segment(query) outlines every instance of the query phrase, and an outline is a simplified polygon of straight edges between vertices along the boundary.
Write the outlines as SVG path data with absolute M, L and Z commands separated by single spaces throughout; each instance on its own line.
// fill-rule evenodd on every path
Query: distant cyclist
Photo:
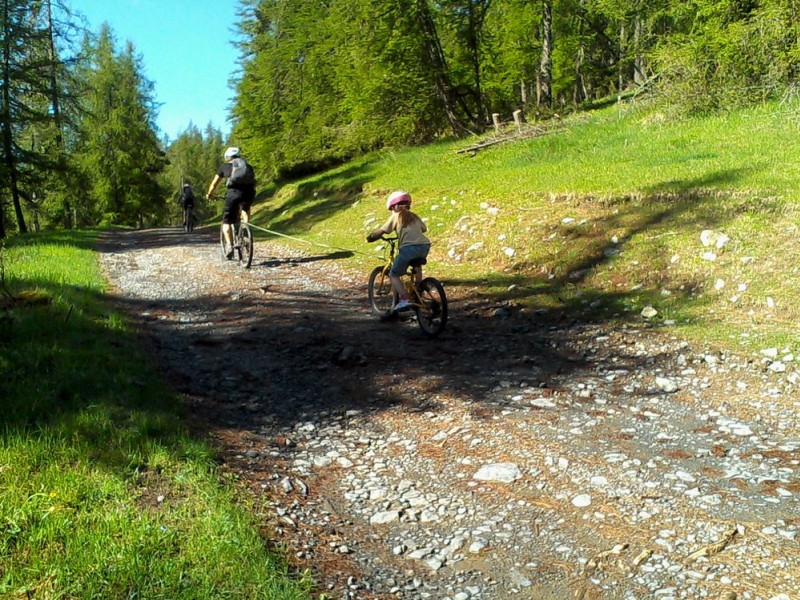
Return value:
M 412 201 L 411 196 L 408 192 L 400 190 L 392 193 L 387 199 L 386 208 L 392 212 L 388 220 L 379 228 L 371 232 L 366 238 L 369 243 L 376 241 L 386 234 L 395 233 L 399 241 L 399 248 L 398 253 L 390 270 L 389 276 L 394 289 L 400 300 L 393 310 L 397 312 L 411 308 L 412 304 L 400 278 L 407 270 L 411 259 L 425 259 L 430 251 L 431 242 L 424 234 L 427 230 L 426 225 L 419 216 L 410 210 Z M 422 268 L 417 268 L 415 284 L 420 285 L 422 278 Z
M 228 147 L 224 153 L 224 162 L 219 168 L 209 187 L 206 196 L 209 200 L 222 179 L 227 179 L 227 188 L 224 201 L 222 220 L 222 231 L 225 241 L 227 258 L 232 260 L 234 252 L 234 246 L 232 225 L 237 222 L 241 211 L 241 219 L 244 223 L 249 221 L 249 212 L 255 197 L 255 182 L 252 167 L 241 157 L 239 147 Z
M 195 203 L 195 196 L 192 187 L 187 181 L 183 186 L 179 201 L 182 206 L 183 216 L 183 226 L 186 230 L 189 226 L 189 218 L 194 219 L 193 210 Z

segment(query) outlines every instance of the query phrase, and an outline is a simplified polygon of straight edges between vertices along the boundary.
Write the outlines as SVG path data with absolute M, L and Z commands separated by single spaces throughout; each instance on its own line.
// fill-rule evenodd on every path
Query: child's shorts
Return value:
M 400 248 L 390 270 L 390 275 L 401 276 L 406 273 L 411 260 L 418 258 L 426 258 L 430 249 L 430 244 L 421 244 L 417 245 L 407 245 Z

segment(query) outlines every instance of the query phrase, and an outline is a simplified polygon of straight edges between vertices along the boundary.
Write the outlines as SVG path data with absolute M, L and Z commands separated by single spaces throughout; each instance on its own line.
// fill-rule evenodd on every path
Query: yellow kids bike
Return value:
M 415 259 L 410 262 L 408 271 L 400 277 L 407 291 L 420 328 L 426 336 L 435 337 L 444 330 L 448 317 L 448 305 L 444 288 L 438 280 L 432 277 L 427 277 L 421 281 L 420 286 L 415 285 L 415 276 L 418 268 L 427 263 L 426 259 Z M 374 268 L 369 276 L 368 289 L 368 296 L 373 312 L 384 320 L 395 314 L 393 310 L 399 299 L 391 284 L 389 273 L 396 254 L 397 246 L 397 238 L 380 238 L 388 243 L 388 253 L 384 248 L 385 260 L 383 265 Z

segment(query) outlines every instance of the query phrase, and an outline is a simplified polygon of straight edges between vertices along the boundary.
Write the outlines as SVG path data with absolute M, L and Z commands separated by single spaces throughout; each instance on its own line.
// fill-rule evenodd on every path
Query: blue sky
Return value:
M 237 68 L 238 50 L 233 46 L 238 0 L 67 0 L 69 7 L 85 17 L 91 30 L 96 33 L 103 22 L 108 22 L 115 35 L 117 49 L 122 51 L 127 40 L 131 41 L 143 61 L 145 77 L 155 84 L 155 100 L 161 104 L 157 121 L 162 136 L 166 133 L 172 140 L 192 122 L 203 130 L 209 122 L 227 134 L 231 130 L 227 118 L 233 92 L 228 81 Z

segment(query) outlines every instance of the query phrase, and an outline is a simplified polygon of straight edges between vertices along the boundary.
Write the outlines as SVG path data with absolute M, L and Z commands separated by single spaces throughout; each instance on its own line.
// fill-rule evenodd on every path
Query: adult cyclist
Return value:
M 249 212 L 256 193 L 255 184 L 230 184 L 227 188 L 224 201 L 222 220 L 222 232 L 225 242 L 226 256 L 229 260 L 233 258 L 234 250 L 233 230 L 232 226 L 240 217 L 243 222 L 249 222 Z M 223 179 L 230 179 L 233 168 L 233 160 L 241 157 L 239 147 L 228 147 L 224 153 L 224 163 L 220 165 L 207 191 L 206 198 L 210 199 L 215 189 Z
M 195 196 L 191 186 L 188 182 L 183 184 L 181 195 L 179 201 L 181 203 L 183 214 L 183 226 L 185 230 L 189 231 L 189 218 L 194 219 L 193 209 L 195 204 Z

